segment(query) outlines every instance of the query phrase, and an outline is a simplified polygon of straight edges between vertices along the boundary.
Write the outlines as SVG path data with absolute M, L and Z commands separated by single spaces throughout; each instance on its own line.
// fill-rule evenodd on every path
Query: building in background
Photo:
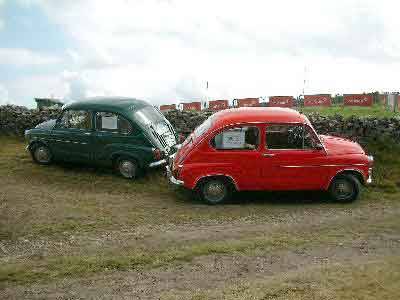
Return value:
M 372 106 L 373 104 L 373 94 L 346 94 L 342 97 L 344 97 L 344 105 L 347 106 Z
M 193 110 L 196 111 L 201 111 L 202 109 L 202 107 L 201 102 L 191 102 L 189 103 L 180 103 L 179 106 L 182 110 L 187 111 Z
M 35 100 L 37 104 L 37 108 L 38 110 L 49 109 L 61 108 L 64 104 L 63 102 L 58 99 L 52 98 L 35 98 Z
M 317 94 L 313 95 L 305 95 L 304 98 L 304 105 L 305 107 L 314 106 L 331 106 L 332 104 L 332 98 L 330 94 Z
M 209 102 L 208 107 L 209 110 L 216 111 L 223 110 L 229 108 L 229 101 L 227 100 L 213 100 Z
M 294 105 L 294 97 L 292 96 L 272 96 L 270 97 L 269 98 L 269 102 L 268 106 L 273 107 L 293 107 Z
M 160 107 L 160 111 L 167 111 L 176 110 L 176 104 L 169 104 L 167 105 L 161 105 Z
M 233 102 L 233 106 L 236 107 L 258 107 L 260 103 L 260 102 L 259 98 L 243 98 L 241 99 L 234 99 Z

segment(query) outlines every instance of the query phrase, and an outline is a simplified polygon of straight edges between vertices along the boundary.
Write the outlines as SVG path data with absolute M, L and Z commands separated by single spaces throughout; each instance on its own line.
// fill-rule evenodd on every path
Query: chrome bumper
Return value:
M 173 160 L 173 159 L 175 155 L 175 153 L 170 155 L 168 156 L 170 157 L 154 162 L 149 164 L 149 168 L 159 167 L 160 166 L 168 164 L 171 159 Z
M 372 182 L 372 168 L 369 168 L 368 171 L 368 178 L 366 182 L 367 184 L 371 184 Z
M 155 162 L 153 162 L 149 164 L 149 168 L 153 168 L 161 166 L 167 164 L 167 160 L 165 159 L 160 160 Z
M 172 174 L 172 172 L 169 166 L 166 166 L 166 170 L 168 179 L 171 184 L 178 186 L 181 186 L 185 183 L 181 180 L 179 180 L 175 178 Z
M 368 178 L 366 182 L 367 184 L 371 184 L 372 182 L 372 166 L 374 161 L 374 157 L 371 155 L 368 156 L 368 161 L 370 168 L 369 166 L 368 173 Z

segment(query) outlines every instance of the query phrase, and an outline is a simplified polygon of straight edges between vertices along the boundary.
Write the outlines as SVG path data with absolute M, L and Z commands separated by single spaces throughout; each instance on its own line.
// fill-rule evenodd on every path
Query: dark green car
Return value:
M 167 157 L 175 152 L 177 143 L 177 135 L 169 121 L 162 115 L 160 111 L 145 101 L 129 98 L 92 98 L 86 100 L 74 102 L 63 107 L 62 112 L 57 120 L 52 120 L 39 124 L 35 128 L 26 131 L 25 136 L 28 143 L 28 149 L 32 155 L 34 161 L 40 164 L 47 165 L 55 161 L 65 161 L 114 167 L 125 178 L 136 178 L 144 169 L 160 166 L 166 163 Z

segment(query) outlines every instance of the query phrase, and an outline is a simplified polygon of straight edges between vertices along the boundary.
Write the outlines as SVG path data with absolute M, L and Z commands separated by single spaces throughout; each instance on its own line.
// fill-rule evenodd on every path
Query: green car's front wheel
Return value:
M 117 167 L 119 174 L 123 177 L 129 179 L 135 179 L 138 173 L 138 166 L 136 161 L 132 159 L 126 158 L 119 158 L 117 162 Z
M 47 146 L 40 144 L 38 144 L 33 146 L 31 151 L 33 159 L 36 163 L 43 165 L 49 165 L 52 161 L 52 154 L 50 150 Z

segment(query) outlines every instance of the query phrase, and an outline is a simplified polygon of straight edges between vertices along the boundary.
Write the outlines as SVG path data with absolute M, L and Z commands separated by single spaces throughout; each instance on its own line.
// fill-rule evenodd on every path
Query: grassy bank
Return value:
M 334 105 L 330 107 L 302 107 L 298 110 L 305 113 L 310 113 L 314 112 L 323 115 L 328 116 L 332 116 L 337 114 L 348 118 L 352 116 L 365 117 L 376 117 L 381 118 L 385 117 L 389 118 L 391 117 L 400 116 L 400 112 L 394 112 L 387 109 L 382 105 L 375 105 L 371 107 L 344 106 L 342 105 Z

